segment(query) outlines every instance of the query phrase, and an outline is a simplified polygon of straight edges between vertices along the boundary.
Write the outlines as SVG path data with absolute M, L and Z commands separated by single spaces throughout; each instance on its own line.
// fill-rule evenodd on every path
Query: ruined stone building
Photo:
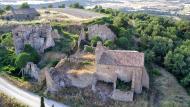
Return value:
M 37 66 L 37 65 L 32 62 L 28 62 L 25 67 L 21 69 L 22 76 L 25 77 L 25 76 L 30 77 L 38 81 L 40 80 L 39 76 L 40 78 L 40 70 Z
M 51 26 L 49 25 L 43 24 L 45 25 L 23 25 L 19 26 L 16 28 L 12 30 L 14 42 L 16 54 L 17 54 L 23 51 L 25 44 L 29 44 L 40 53 L 43 53 L 45 49 L 52 47 L 53 47 L 55 46 L 54 39 L 58 35 L 60 34 L 56 34 L 58 33 L 53 31 Z
M 93 81 L 92 88 L 95 92 L 96 90 L 96 85 L 97 81 L 103 81 L 109 83 L 113 83 L 113 93 L 111 96 L 112 99 L 124 101 L 132 101 L 133 99 L 133 94 L 136 93 L 141 93 L 142 91 L 142 87 L 150 88 L 149 87 L 149 77 L 145 69 L 144 64 L 144 53 L 141 53 L 136 51 L 116 50 L 110 50 L 106 49 L 100 42 L 97 44 L 96 51 L 96 71 L 94 75 L 94 79 Z M 117 79 L 119 79 L 125 82 L 132 82 L 131 89 L 130 91 L 124 92 L 117 89 L 116 88 L 116 83 Z
M 4 16 L 3 15 L 3 19 L 10 20 L 14 19 L 17 20 L 32 20 L 36 18 L 36 17 L 40 15 L 36 10 L 37 9 L 31 8 L 27 8 L 25 9 L 13 9 Z
M 78 41 L 78 47 L 87 44 L 87 40 L 91 40 L 92 38 L 96 36 L 100 37 L 103 41 L 108 40 L 114 41 L 116 37 L 116 36 L 112 30 L 106 25 L 102 25 L 96 24 L 94 25 L 90 25 L 86 27 L 81 28 L 80 35 Z M 87 31 L 84 30 L 87 29 Z
M 111 30 L 112 29 L 108 28 L 109 27 L 105 25 L 101 25 L 95 24 L 96 25 L 92 25 L 88 26 L 88 37 L 90 40 L 95 36 L 99 36 L 102 40 L 106 41 L 104 40 L 115 40 L 116 36 Z

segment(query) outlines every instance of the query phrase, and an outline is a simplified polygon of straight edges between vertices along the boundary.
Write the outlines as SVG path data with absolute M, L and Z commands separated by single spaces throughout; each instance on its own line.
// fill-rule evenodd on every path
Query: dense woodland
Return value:
M 86 50 L 93 51 L 91 47 L 96 46 L 97 41 L 102 41 L 104 45 L 112 49 L 135 50 L 142 51 L 140 52 L 145 52 L 145 59 L 148 70 L 150 67 L 149 73 L 153 73 L 155 72 L 154 68 L 151 68 L 151 64 L 156 64 L 165 68 L 174 75 L 175 75 L 181 85 L 185 87 L 188 91 L 190 88 L 190 22 L 185 20 L 175 20 L 171 18 L 165 17 L 156 16 L 140 13 L 126 13 L 120 12 L 116 10 L 110 9 L 103 9 L 100 5 L 91 10 L 109 15 L 109 17 L 106 17 L 89 22 L 85 23 L 85 25 L 94 24 L 107 24 L 114 32 L 117 36 L 117 39 L 113 42 L 109 40 L 103 41 L 100 38 L 96 37 L 89 41 L 88 46 Z M 0 71 L 4 71 L 13 74 L 17 74 L 21 68 L 25 66 L 28 61 L 32 61 L 38 63 L 40 57 L 34 49 L 30 46 L 26 44 L 24 51 L 17 56 L 14 51 L 14 47 L 12 38 L 12 34 L 8 32 L 1 35 L 0 38 Z M 60 23 L 59 25 L 53 25 L 59 32 L 64 34 L 63 40 L 56 42 L 56 47 L 50 50 L 56 51 L 61 50 L 66 53 L 70 53 L 72 46 L 74 50 L 73 44 L 76 44 L 77 36 L 64 31 L 63 27 Z
M 109 47 L 113 47 L 113 45 L 116 45 L 116 49 L 125 49 L 136 50 L 145 52 L 145 56 L 146 64 L 149 66 L 153 63 L 163 67 L 167 69 L 170 72 L 175 75 L 181 85 L 183 85 L 188 91 L 190 87 L 190 22 L 186 20 L 175 20 L 171 18 L 166 17 L 156 16 L 140 13 L 127 13 L 119 12 L 115 10 L 111 9 L 104 9 L 100 6 L 96 6 L 93 10 L 97 12 L 106 13 L 106 14 L 110 14 L 110 17 L 97 20 L 91 23 L 93 23 L 108 24 L 112 30 L 116 33 L 118 37 L 117 40 Z

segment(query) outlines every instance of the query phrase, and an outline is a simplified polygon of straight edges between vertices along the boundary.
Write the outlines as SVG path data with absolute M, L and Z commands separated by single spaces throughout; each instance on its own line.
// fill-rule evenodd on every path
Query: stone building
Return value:
M 19 26 L 12 30 L 14 42 L 16 54 L 17 54 L 23 51 L 25 44 L 29 44 L 40 53 L 43 53 L 45 49 L 52 47 L 54 47 L 55 46 L 54 37 L 56 38 L 58 34 L 51 29 L 53 28 L 49 25 L 43 24 L 45 25 L 23 25 Z
M 10 20 L 14 19 L 17 20 L 32 20 L 36 18 L 36 17 L 40 15 L 36 10 L 37 9 L 31 8 L 27 8 L 25 9 L 13 9 L 4 16 L 3 15 L 3 19 Z
M 96 85 L 97 81 L 102 81 L 110 83 L 113 83 L 113 93 L 111 96 L 112 99 L 124 101 L 133 101 L 133 94 L 136 93 L 138 93 L 137 94 L 142 92 L 142 87 L 150 88 L 149 87 L 149 78 L 148 74 L 145 69 L 144 64 L 144 53 L 139 52 L 135 51 L 117 50 L 110 50 L 106 49 L 100 42 L 97 44 L 96 51 L 96 71 L 94 75 L 94 79 L 92 85 L 92 90 L 96 91 Z M 119 79 L 125 82 L 131 82 L 131 90 L 126 92 L 116 89 L 116 81 Z
M 88 26 L 88 39 L 92 40 L 91 39 L 95 36 L 99 36 L 102 40 L 106 41 L 104 40 L 113 40 L 111 41 L 115 40 L 116 36 L 111 30 L 110 28 L 109 28 L 105 25 L 101 25 L 95 24 L 97 25 L 92 25 Z

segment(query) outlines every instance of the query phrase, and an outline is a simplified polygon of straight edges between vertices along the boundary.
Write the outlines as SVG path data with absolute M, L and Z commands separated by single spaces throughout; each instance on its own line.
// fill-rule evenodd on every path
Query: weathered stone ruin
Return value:
M 144 53 L 142 53 L 135 51 L 128 51 L 122 50 L 124 51 L 118 50 L 110 50 L 106 49 L 100 42 L 97 44 L 96 51 L 96 71 L 94 75 L 94 78 L 92 86 L 92 90 L 95 91 L 96 91 L 96 85 L 97 81 L 103 81 L 109 83 L 113 83 L 113 92 L 111 96 L 111 98 L 115 100 L 126 101 L 133 101 L 133 94 L 136 93 L 138 94 L 142 92 L 142 87 L 150 88 L 149 87 L 149 77 L 145 69 L 144 64 Z M 131 90 L 126 92 L 116 89 L 116 83 L 117 79 L 119 79 L 125 82 L 132 82 L 131 89 Z
M 36 17 L 40 15 L 36 10 L 35 8 L 28 8 L 24 9 L 11 9 L 11 11 L 9 12 L 4 16 L 1 18 L 8 20 L 13 20 L 11 19 L 20 20 L 32 20 L 36 18 Z
M 106 41 L 104 40 L 115 40 L 116 36 L 111 30 L 110 28 L 109 28 L 105 25 L 101 25 L 95 24 L 97 25 L 92 25 L 88 26 L 88 39 L 92 40 L 91 39 L 95 36 L 99 36 L 102 40 Z
M 60 89 L 65 87 L 65 86 L 69 87 L 71 86 L 79 88 L 85 88 L 89 86 L 91 86 L 93 78 L 93 72 L 95 72 L 88 69 L 90 71 L 84 70 L 77 72 L 78 65 L 84 61 L 82 60 L 81 60 L 73 58 L 64 58 L 66 59 L 62 59 L 54 68 L 46 69 L 45 72 L 45 78 L 47 89 L 47 91 L 52 92 L 58 91 Z
M 86 27 L 82 27 L 80 33 L 80 35 L 78 41 L 78 47 L 83 46 L 88 43 L 87 42 L 87 41 L 92 39 L 92 38 L 96 36 L 100 37 L 103 41 L 108 40 L 114 41 L 116 37 L 116 36 L 112 30 L 106 25 L 100 25 L 96 24 L 94 25 L 90 25 Z M 84 30 L 87 29 L 87 31 Z
M 40 75 L 40 70 L 37 66 L 37 65 L 31 62 L 28 62 L 25 67 L 26 68 L 22 68 L 21 70 L 22 76 L 25 76 L 23 77 L 27 76 L 32 78 L 38 81 L 40 81 L 40 77 L 41 73 Z
M 58 32 L 53 31 L 51 26 L 49 25 L 44 24 L 42 25 L 34 25 L 36 26 L 30 25 L 21 25 L 16 28 L 12 30 L 14 41 L 16 54 L 17 54 L 23 51 L 25 44 L 29 44 L 34 48 L 40 53 L 43 53 L 45 49 L 56 46 L 55 45 L 54 40 L 54 38 L 59 38 L 59 36 Z

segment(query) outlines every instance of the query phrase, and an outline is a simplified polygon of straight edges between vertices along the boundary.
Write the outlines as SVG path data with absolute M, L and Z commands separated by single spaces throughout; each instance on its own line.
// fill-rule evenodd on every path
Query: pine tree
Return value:
M 39 107 L 45 107 L 44 101 L 44 97 L 41 97 L 41 106 Z

